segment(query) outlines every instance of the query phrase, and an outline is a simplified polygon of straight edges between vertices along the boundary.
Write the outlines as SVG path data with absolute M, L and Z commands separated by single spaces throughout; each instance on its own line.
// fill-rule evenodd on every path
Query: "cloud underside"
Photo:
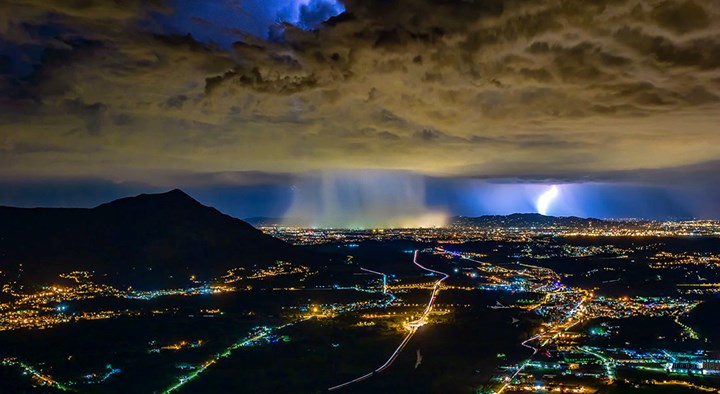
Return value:
M 433 175 L 539 178 L 591 178 L 641 169 L 682 168 L 720 159 L 720 3 L 712 0 L 622 1 L 555 1 L 345 0 L 346 13 L 330 20 L 312 32 L 285 25 L 272 41 L 240 34 L 231 51 L 221 50 L 188 37 L 170 36 L 145 22 L 149 12 L 174 12 L 159 1 L 150 10 L 145 3 L 69 2 L 34 0 L 0 5 L 0 35 L 19 45 L 42 45 L 47 48 L 36 71 L 28 78 L 0 77 L 0 177 L 96 176 L 121 180 L 154 181 L 149 174 L 194 172 L 225 173 L 256 172 L 288 174 L 327 169 L 379 169 L 410 170 Z M 32 34 L 32 26 L 62 26 L 51 40 Z

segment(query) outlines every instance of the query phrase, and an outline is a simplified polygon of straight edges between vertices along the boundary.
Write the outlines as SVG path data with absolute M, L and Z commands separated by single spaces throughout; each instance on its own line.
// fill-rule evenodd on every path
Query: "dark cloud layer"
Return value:
M 336 1 L 293 2 L 296 24 L 267 25 L 267 36 L 256 35 L 263 28 L 246 26 L 219 29 L 210 12 L 202 12 L 202 2 L 9 0 L 0 5 L 0 178 L 91 177 L 162 184 L 160 174 L 226 174 L 254 172 L 289 174 L 326 169 L 377 169 L 410 170 L 437 176 L 581 180 L 641 178 L 667 168 L 686 169 L 720 158 L 720 3 L 712 0 L 589 1 L 344 0 L 345 12 L 320 24 L 338 10 Z M 180 25 L 164 23 L 175 15 L 192 16 L 192 31 L 208 29 L 204 37 L 184 35 Z M 229 1 L 216 4 L 255 10 L 249 2 Z M 227 48 L 209 43 L 214 33 L 218 42 L 235 41 Z

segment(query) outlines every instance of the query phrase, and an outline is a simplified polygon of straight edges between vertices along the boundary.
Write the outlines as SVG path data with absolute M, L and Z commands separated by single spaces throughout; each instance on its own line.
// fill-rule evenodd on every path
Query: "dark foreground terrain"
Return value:
M 321 242 L 324 233 L 292 230 L 296 240 L 308 239 L 304 246 L 292 245 L 198 203 L 179 191 L 120 200 L 89 210 L 22 210 L 0 207 L 2 242 L 0 261 L 0 393 L 50 393 L 66 391 L 84 393 L 317 393 L 367 375 L 335 392 L 452 393 L 504 392 L 691 393 L 719 391 L 720 385 L 720 314 L 720 241 L 713 237 L 612 237 L 552 236 L 532 230 L 466 238 L 478 229 L 452 229 L 444 232 L 410 231 L 360 234 L 333 230 L 333 242 Z

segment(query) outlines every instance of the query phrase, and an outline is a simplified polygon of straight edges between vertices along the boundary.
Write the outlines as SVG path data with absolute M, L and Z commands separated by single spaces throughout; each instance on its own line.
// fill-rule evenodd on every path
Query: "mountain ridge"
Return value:
M 582 226 L 606 226 L 610 224 L 610 221 L 596 218 L 586 218 L 574 216 L 550 216 L 537 213 L 514 213 L 507 215 L 485 215 L 474 217 L 460 216 L 456 216 L 450 219 L 450 224 L 455 225 L 465 225 L 481 227 L 518 227 L 522 228 L 527 227 L 564 226 L 571 226 L 575 227 Z
M 245 222 L 202 204 L 178 188 L 167 192 L 122 198 L 90 208 L 21 208 L 0 206 L 0 271 L 13 272 L 23 263 L 23 276 L 47 280 L 60 273 L 76 270 L 95 271 L 103 275 L 116 276 L 118 281 L 134 286 L 143 285 L 185 283 L 190 275 L 205 279 L 222 274 L 229 268 L 270 265 L 277 260 L 294 260 L 308 255 L 305 251 L 266 234 Z

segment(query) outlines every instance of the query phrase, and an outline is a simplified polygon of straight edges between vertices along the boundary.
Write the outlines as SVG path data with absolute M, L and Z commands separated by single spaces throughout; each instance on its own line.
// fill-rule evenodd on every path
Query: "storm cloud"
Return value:
M 0 7 L 0 39 L 6 48 L 0 68 L 0 178 L 90 177 L 157 184 L 153 174 L 164 171 L 175 174 L 255 172 L 298 175 L 328 169 L 408 170 L 427 175 L 492 178 L 561 179 L 571 182 L 617 176 L 618 182 L 637 170 L 643 174 L 664 168 L 683 169 L 720 159 L 720 3 L 711 0 L 595 1 L 561 1 L 362 0 L 293 2 L 293 9 L 265 8 L 243 1 L 221 1 L 212 6 L 242 15 L 263 12 L 263 25 L 251 25 L 240 18 L 236 26 L 199 2 L 130 2 L 33 0 L 4 2 Z

